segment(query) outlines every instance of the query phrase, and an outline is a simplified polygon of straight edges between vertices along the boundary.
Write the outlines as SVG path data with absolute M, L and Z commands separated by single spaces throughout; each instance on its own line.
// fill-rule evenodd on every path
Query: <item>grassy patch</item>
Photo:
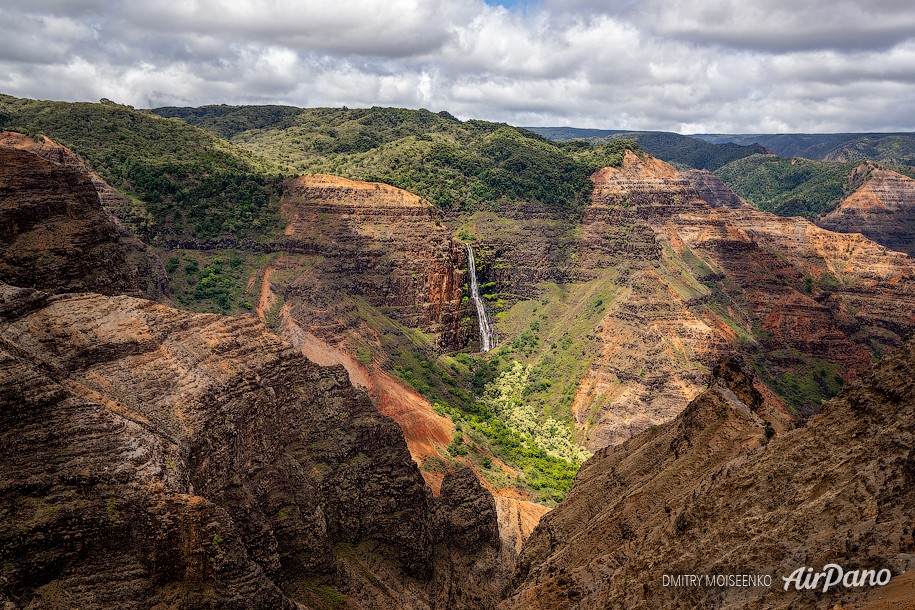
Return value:
M 255 280 L 250 290 L 246 287 L 252 279 L 256 279 L 271 259 L 271 255 L 253 254 L 244 251 L 228 250 L 214 251 L 177 250 L 164 252 L 165 267 L 169 280 L 169 288 L 172 298 L 182 307 L 193 311 L 229 314 L 252 312 L 257 302 L 260 283 Z

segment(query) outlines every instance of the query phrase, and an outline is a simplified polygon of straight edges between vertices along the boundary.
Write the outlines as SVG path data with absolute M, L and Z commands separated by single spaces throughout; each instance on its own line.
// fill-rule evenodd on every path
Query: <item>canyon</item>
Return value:
M 138 291 L 127 256 L 118 256 L 116 233 L 85 173 L 20 151 L 4 156 L 4 211 L 14 219 L 24 206 L 29 221 L 10 222 L 4 244 L 31 243 L 36 228 L 66 222 L 54 235 L 52 254 L 80 247 L 112 248 L 105 256 L 67 257 L 72 264 L 41 278 L 41 289 L 0 284 L 0 328 L 2 420 L 0 443 L 8 456 L 1 467 L 3 600 L 7 606 L 77 604 L 83 607 L 250 607 L 251 599 L 270 607 L 309 608 L 345 594 L 358 607 L 474 608 L 493 605 L 517 550 L 517 541 L 500 536 L 498 505 L 468 468 L 445 475 L 435 498 L 410 455 L 400 426 L 377 410 L 368 394 L 352 385 L 344 367 L 316 365 L 254 317 L 190 313 L 121 293 Z M 20 269 L 46 263 L 45 249 L 17 247 L 14 270 L 3 269 L 0 280 L 21 280 Z M 518 507 L 514 521 L 504 516 L 506 536 L 524 529 Z
M 275 179 L 275 223 L 253 237 L 164 234 L 140 239 L 130 223 L 153 208 L 114 187 L 82 157 L 49 137 L 0 133 L 0 445 L 11 458 L 1 465 L 0 600 L 7 606 L 238 607 L 339 608 L 465 608 L 666 607 L 872 603 L 873 591 L 819 597 L 766 590 L 674 590 L 657 586 L 662 574 L 743 570 L 772 573 L 834 561 L 854 568 L 865 551 L 893 573 L 892 595 L 904 595 L 913 547 L 909 486 L 912 383 L 904 373 L 915 355 L 915 266 L 905 253 L 909 178 L 867 165 L 857 192 L 819 224 L 757 211 L 707 170 L 681 171 L 629 145 L 590 175 L 588 198 L 571 205 L 517 199 L 443 208 L 406 189 L 353 176 L 307 173 Z
M 795 428 L 789 417 L 757 390 L 759 383 L 739 360 L 726 361 L 715 368 L 710 386 L 672 421 L 614 447 L 603 449 L 584 465 L 568 498 L 543 519 L 522 552 L 509 597 L 499 608 L 731 608 L 763 606 L 773 608 L 905 608 L 913 600 L 911 571 L 915 557 L 912 490 L 913 454 L 911 443 L 915 389 L 910 371 L 915 362 L 915 342 L 909 341 L 848 387 L 802 427 Z M 886 569 L 893 575 L 888 587 L 818 591 L 786 589 L 783 582 L 797 567 L 812 566 L 815 571 L 830 563 L 863 569 Z M 663 574 L 750 574 L 771 576 L 772 587 L 665 586 Z

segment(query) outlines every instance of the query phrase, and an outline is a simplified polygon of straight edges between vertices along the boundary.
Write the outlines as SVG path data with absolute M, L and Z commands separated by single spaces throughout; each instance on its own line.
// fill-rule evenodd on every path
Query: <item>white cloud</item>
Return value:
M 0 91 L 18 96 L 91 101 L 103 96 L 142 107 L 171 104 L 238 103 L 286 103 L 304 106 L 389 105 L 448 110 L 462 118 L 484 118 L 520 124 L 559 124 L 611 128 L 733 132 L 911 130 L 915 96 L 915 5 L 892 0 L 819 2 L 722 0 L 618 0 L 614 2 L 548 0 L 519 12 L 473 0 L 337 0 L 333 2 L 194 0 L 165 0 L 155 3 L 125 3 L 107 0 L 8 0 L 0 9 Z

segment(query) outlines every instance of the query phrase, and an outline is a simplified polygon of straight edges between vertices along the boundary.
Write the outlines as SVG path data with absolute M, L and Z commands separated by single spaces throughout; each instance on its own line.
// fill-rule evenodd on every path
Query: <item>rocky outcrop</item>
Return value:
M 54 286 L 66 291 L 91 290 L 108 294 L 127 293 L 140 294 L 140 283 L 135 271 L 129 267 L 116 229 L 104 213 L 95 190 L 85 173 L 65 166 L 56 165 L 36 155 L 23 151 L 0 148 L 0 271 L 0 279 L 18 285 L 39 288 Z
M 318 604 L 328 590 L 362 599 L 347 568 L 366 554 L 382 558 L 393 581 L 411 583 L 412 597 L 388 598 L 385 607 L 406 607 L 402 599 L 413 599 L 417 608 L 429 608 L 439 593 L 434 583 L 451 582 L 452 596 L 460 596 L 461 584 L 442 574 L 438 558 L 459 547 L 479 570 L 496 569 L 465 544 L 469 539 L 490 541 L 496 526 L 495 510 L 481 511 L 487 500 L 464 475 L 450 484 L 445 509 L 436 509 L 395 423 L 377 412 L 366 394 L 353 388 L 342 367 L 317 367 L 251 317 L 225 317 L 181 312 L 145 300 L 89 294 L 52 295 L 3 285 L 0 294 L 0 442 L 5 456 L 0 468 L 2 593 L 19 605 L 64 603 L 86 607 L 284 607 Z M 438 514 L 447 515 L 448 528 L 436 529 Z M 479 582 L 481 589 L 467 595 L 496 597 Z
M 747 206 L 746 202 L 735 193 L 715 174 L 707 170 L 689 170 L 681 173 L 684 178 L 688 180 L 698 193 L 701 198 L 714 207 L 732 208 L 736 209 Z
M 431 204 L 410 193 L 384 184 L 355 181 L 328 175 L 314 175 L 294 179 L 286 187 L 281 209 L 288 222 L 285 232 L 287 241 L 307 245 L 311 253 L 321 256 L 316 271 L 317 278 L 325 280 L 325 288 L 331 292 L 342 291 L 360 296 L 392 318 L 406 325 L 436 335 L 442 350 L 458 350 L 468 341 L 461 326 L 461 297 L 466 271 L 466 255 L 463 248 L 450 236 Z M 312 287 L 301 286 L 301 291 L 305 292 Z
M 704 200 L 691 182 L 664 163 L 629 152 L 621 168 L 607 168 L 595 174 L 592 204 L 585 213 L 581 256 L 583 280 L 603 275 L 620 287 L 596 333 L 600 350 L 578 387 L 572 410 L 584 444 L 593 449 L 618 443 L 650 426 L 672 419 L 705 386 L 711 366 L 727 353 L 743 353 L 768 374 L 767 381 L 786 396 L 799 411 L 814 412 L 819 405 L 818 388 L 836 387 L 867 369 L 877 356 L 899 345 L 915 328 L 915 267 L 909 259 L 858 235 L 833 234 L 799 218 L 782 218 L 746 207 L 714 207 Z
M 867 177 L 863 184 L 849 196 L 834 210 L 818 220 L 817 225 L 829 230 L 844 233 L 860 233 L 872 240 L 894 250 L 915 256 L 915 180 L 893 171 L 885 169 L 872 169 L 867 164 L 863 168 L 869 170 Z
M 786 432 L 783 415 L 753 390 L 747 370 L 731 361 L 716 368 L 711 387 L 674 420 L 619 445 L 596 453 L 583 467 L 565 501 L 544 518 L 523 550 L 510 597 L 499 608 L 551 609 L 566 608 L 798 608 L 877 607 L 903 598 L 912 581 L 901 575 L 915 567 L 912 429 L 915 424 L 915 383 L 910 372 L 915 363 L 915 342 L 910 341 L 856 381 L 801 428 Z M 805 565 L 817 571 L 830 562 L 852 569 L 888 569 L 899 582 L 889 587 L 833 588 L 830 592 L 785 590 L 783 578 Z M 772 576 L 771 587 L 663 586 L 663 574 L 747 574 Z
M 52 286 L 71 291 L 89 290 L 107 294 L 140 294 L 156 299 L 164 297 L 167 290 L 165 273 L 160 262 L 150 249 L 124 227 L 113 213 L 129 205 L 128 200 L 86 167 L 72 151 L 43 136 L 35 139 L 13 132 L 0 132 L 0 211 L 5 229 L 0 246 L 4 260 L 2 279 L 16 285 L 48 289 Z M 94 265 L 94 272 L 87 273 L 88 265 Z
M 514 558 L 502 556 L 496 506 L 493 497 L 480 483 L 471 468 L 464 468 L 445 475 L 441 488 L 441 496 L 436 499 L 435 528 L 440 544 L 436 557 L 437 577 L 442 580 L 435 588 L 439 593 L 435 601 L 435 607 L 445 610 L 458 607 L 469 608 L 493 608 L 500 600 L 511 573 Z

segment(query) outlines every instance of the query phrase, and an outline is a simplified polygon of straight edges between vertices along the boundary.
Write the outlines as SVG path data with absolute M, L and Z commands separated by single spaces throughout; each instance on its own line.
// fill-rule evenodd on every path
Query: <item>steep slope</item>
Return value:
M 915 566 L 913 473 L 912 429 L 915 424 L 915 384 L 909 371 L 915 364 L 915 342 L 910 341 L 857 381 L 800 429 L 782 433 L 778 416 L 752 388 L 747 372 L 730 363 L 717 367 L 712 386 L 672 422 L 597 454 L 583 467 L 566 502 L 544 518 L 522 552 L 512 594 L 500 608 L 789 608 L 880 607 L 883 594 L 905 600 L 906 580 L 899 575 Z M 807 565 L 818 571 L 827 563 L 836 563 L 847 569 L 888 569 L 899 582 L 887 589 L 834 587 L 828 593 L 784 589 L 782 578 Z M 771 587 L 664 586 L 663 574 L 747 574 L 772 576 Z
M 704 201 L 690 182 L 665 163 L 629 153 L 620 169 L 609 168 L 596 173 L 592 203 L 585 214 L 580 258 L 584 280 L 600 275 L 606 267 L 625 272 L 612 280 L 618 287 L 596 332 L 598 341 L 594 358 L 579 383 L 572 409 L 583 441 L 592 449 L 618 442 L 652 425 L 668 420 L 679 412 L 705 385 L 709 368 L 725 353 L 744 352 L 770 385 L 797 410 L 811 412 L 848 380 L 869 367 L 875 355 L 895 346 L 914 328 L 915 268 L 907 257 L 893 253 L 859 236 L 829 233 L 801 219 L 782 218 L 749 208 L 715 208 Z
M 845 233 L 861 233 L 873 240 L 895 250 L 915 255 L 915 180 L 890 170 L 861 165 L 856 171 L 867 175 L 863 184 L 832 211 L 818 220 L 817 225 L 830 230 Z
M 322 368 L 308 361 L 250 317 L 229 318 L 180 312 L 145 300 L 77 293 L 58 297 L 2 285 L 0 331 L 3 411 L 2 443 L 7 453 L 0 471 L 5 516 L 0 527 L 5 595 L 24 603 L 36 596 L 48 603 L 65 600 L 88 607 L 150 607 L 157 603 L 248 608 L 255 598 L 272 607 L 294 607 L 290 600 L 316 604 L 328 586 L 352 593 L 357 608 L 368 584 L 338 571 L 339 544 L 354 545 L 354 561 L 367 552 L 386 558 L 389 572 L 412 575 L 402 594 L 424 608 L 435 603 L 441 581 L 451 590 L 462 591 L 447 563 L 437 568 L 437 553 L 462 552 L 490 573 L 493 588 L 499 583 L 497 522 L 492 497 L 454 492 L 434 504 L 395 424 L 375 410 L 367 395 L 352 388 L 342 367 Z M 492 511 L 465 525 L 463 536 L 472 536 L 480 526 L 490 549 L 484 558 L 449 529 L 435 525 L 435 514 L 454 510 L 464 501 L 489 502 Z M 495 594 L 477 583 L 467 594 L 472 599 Z M 382 607 L 402 607 L 399 595 L 389 596 Z
M 7 275 L 1 279 L 16 284 L 47 289 L 90 290 L 107 294 L 123 293 L 142 294 L 154 299 L 162 298 L 168 290 L 165 272 L 151 248 L 142 242 L 121 223 L 116 215 L 130 207 L 127 199 L 85 166 L 84 162 L 67 148 L 47 138 L 34 139 L 15 132 L 0 132 L 0 154 L 2 158 L 2 206 L 8 219 L 3 255 L 10 258 L 6 266 Z M 83 257 L 99 264 L 93 274 L 87 276 Z M 96 189 L 94 196 L 87 184 Z
M 214 238 L 228 234 L 256 240 L 277 230 L 278 218 L 275 203 L 280 172 L 276 166 L 206 131 L 175 120 L 164 119 L 146 111 L 111 103 L 74 103 L 21 99 L 0 94 L 0 127 L 29 134 L 42 134 L 68 147 L 83 159 L 111 185 L 129 197 L 130 206 L 119 216 L 135 233 L 148 241 L 164 241 L 176 237 Z
M 411 193 L 387 185 L 354 181 L 326 175 L 314 175 L 295 179 L 286 185 L 281 210 L 288 222 L 285 229 L 288 250 L 298 250 L 321 257 L 316 273 L 334 279 L 336 289 L 364 296 L 370 303 L 403 324 L 436 335 L 443 350 L 454 350 L 466 344 L 468 329 L 461 329 L 460 318 L 463 274 L 456 272 L 461 264 L 466 269 L 466 256 L 459 244 L 452 239 L 432 206 Z
M 689 170 L 680 173 L 683 177 L 689 181 L 703 199 L 714 207 L 739 208 L 746 206 L 746 202 L 735 193 L 715 174 L 706 170 Z
M 24 286 L 41 288 L 54 287 L 68 291 L 92 290 L 109 294 L 124 293 L 141 294 L 141 281 L 135 269 L 129 265 L 121 236 L 114 222 L 105 212 L 89 176 L 78 168 L 55 164 L 35 154 L 3 146 L 0 141 L 0 264 L 0 279 Z M 86 260 L 94 262 L 92 273 L 85 273 Z
M 715 174 L 736 193 L 754 207 L 783 216 L 801 216 L 813 221 L 832 210 L 861 183 L 852 179 L 857 163 L 832 163 L 801 158 L 784 158 L 773 155 L 753 155 L 730 163 L 716 170 Z

